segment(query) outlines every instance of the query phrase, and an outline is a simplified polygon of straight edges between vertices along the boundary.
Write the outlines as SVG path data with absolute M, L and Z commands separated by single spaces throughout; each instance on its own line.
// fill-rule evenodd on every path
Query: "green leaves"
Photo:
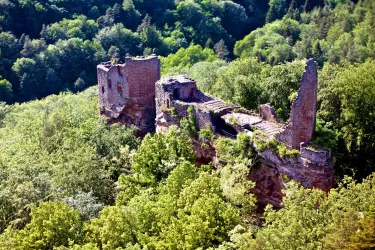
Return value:
M 127 243 L 135 243 L 136 238 L 134 220 L 128 208 L 121 206 L 111 206 L 103 209 L 100 213 L 100 217 L 92 220 L 85 228 L 87 232 L 86 240 L 90 242 L 98 244 L 103 249 L 115 249 L 119 247 L 126 246 Z
M 7 103 L 11 103 L 12 102 L 14 97 L 11 83 L 8 81 L 4 79 L 0 79 L 0 101 L 7 102 Z
M 172 128 L 165 134 L 158 133 L 154 135 L 148 134 L 144 139 L 139 149 L 133 158 L 133 164 L 132 168 L 134 172 L 141 174 L 146 178 L 155 183 L 167 177 L 171 170 L 180 163 L 186 161 L 193 162 L 193 158 L 194 154 L 190 143 L 185 143 L 189 141 L 184 135 L 177 136 L 179 132 L 176 127 Z
M 269 206 L 266 210 L 265 217 L 266 222 L 263 229 L 259 230 L 256 236 L 256 240 L 250 243 L 262 249 L 298 249 L 302 247 L 305 249 L 363 249 L 359 246 L 372 246 L 374 243 L 374 238 L 370 235 L 374 228 L 367 223 L 373 222 L 374 183 L 375 177 L 372 175 L 360 184 L 355 183 L 352 178 L 347 178 L 341 183 L 337 189 L 332 189 L 328 195 L 317 189 L 306 189 L 293 183 L 288 183 L 288 190 L 286 190 L 283 202 L 284 207 L 278 211 L 272 210 Z M 368 235 L 368 238 L 364 238 L 363 235 Z
M 311 190 L 300 187 L 294 184 L 290 183 L 289 189 L 286 192 L 286 196 L 283 201 L 284 208 L 278 211 L 274 211 L 269 207 L 265 215 L 266 221 L 266 227 L 261 231 L 257 237 L 264 238 L 266 242 L 266 249 L 296 249 L 300 246 L 303 246 L 307 249 L 317 249 L 322 248 L 322 244 L 321 240 L 324 236 L 326 232 L 326 228 L 329 223 L 327 212 L 332 204 L 330 201 L 326 200 L 324 192 L 316 189 Z
M 2 246 L 8 247 L 14 249 L 49 249 L 60 246 L 68 246 L 70 242 L 81 243 L 83 235 L 82 227 L 83 225 L 76 210 L 72 210 L 66 205 L 60 202 L 47 202 L 45 203 L 41 203 L 38 207 L 34 207 L 31 212 L 31 222 L 22 230 L 15 230 L 8 228 L 4 235 L 0 236 L 0 242 Z
M 364 63 L 356 65 L 348 65 L 336 66 L 328 64 L 322 69 L 323 81 L 323 85 L 319 91 L 321 103 L 320 116 L 326 124 L 327 128 L 335 130 L 339 137 L 345 145 L 350 157 L 352 157 L 354 163 L 351 167 L 359 176 L 364 177 L 374 171 L 373 162 L 367 159 L 372 159 L 375 146 L 374 141 L 374 130 L 375 112 L 374 108 L 375 104 L 374 100 L 375 96 L 375 80 L 374 76 L 375 68 L 375 63 L 370 60 Z M 348 155 L 342 148 L 338 148 L 339 152 Z M 345 166 L 348 160 L 343 159 L 343 163 L 339 162 Z
M 138 146 L 139 140 L 133 134 L 134 130 L 121 126 L 108 126 L 102 121 L 98 121 L 96 90 L 90 89 L 78 95 L 66 94 L 59 96 L 51 96 L 45 100 L 14 106 L 4 110 L 5 117 L 1 119 L 2 126 L 0 130 L 0 199 L 4 205 L 0 218 L 0 228 L 3 229 L 11 223 L 18 228 L 22 227 L 28 222 L 30 209 L 33 204 L 52 199 L 61 199 L 91 192 L 97 200 L 105 204 L 113 202 L 114 184 L 117 179 L 118 175 L 131 167 L 125 165 L 127 160 L 123 154 L 128 154 Z M 128 151 L 120 150 L 127 147 Z
M 249 193 L 251 188 L 255 187 L 255 183 L 249 180 L 250 170 L 249 165 L 250 165 L 247 161 L 232 164 L 234 165 L 229 164 L 220 170 L 220 176 L 221 186 L 223 190 L 224 195 L 235 205 L 240 205 L 244 207 L 246 211 L 246 213 L 250 214 L 252 209 L 254 208 L 255 198 Z
M 199 45 L 195 45 L 191 44 L 188 48 L 182 48 L 178 50 L 175 54 L 171 54 L 166 57 L 159 57 L 162 65 L 162 74 L 166 74 L 173 70 L 181 70 L 184 68 L 189 68 L 195 63 L 202 61 L 206 61 L 211 62 L 217 59 L 213 50 L 208 48 L 203 48 Z
M 162 244 L 173 249 L 195 249 L 199 247 L 207 248 L 227 239 L 227 232 L 235 225 L 239 222 L 239 215 L 237 210 L 232 206 L 224 201 L 222 192 L 220 186 L 220 179 L 203 171 L 190 185 L 183 189 L 177 202 L 178 209 L 177 212 L 177 218 L 172 218 L 171 223 L 163 232 L 162 237 L 163 239 Z

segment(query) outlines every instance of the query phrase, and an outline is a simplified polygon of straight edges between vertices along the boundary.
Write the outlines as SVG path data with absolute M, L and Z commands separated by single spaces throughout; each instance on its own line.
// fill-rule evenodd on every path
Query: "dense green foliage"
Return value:
M 8 109 L 2 119 L 1 142 L 1 206 L 2 230 L 8 227 L 0 238 L 0 245 L 6 249 L 49 249 L 53 246 L 63 246 L 68 247 L 86 242 L 104 249 L 114 249 L 118 247 L 147 246 L 154 248 L 180 249 L 217 246 L 224 241 L 229 240 L 228 232 L 241 221 L 240 209 L 243 205 L 250 214 L 254 206 L 254 201 L 247 192 L 252 183 L 246 180 L 249 170 L 246 164 L 229 166 L 221 173 L 200 171 L 195 168 L 191 140 L 176 128 L 171 128 L 167 134 L 147 135 L 138 147 L 138 140 L 132 135 L 133 130 L 118 126 L 107 126 L 97 120 L 96 97 L 93 93 L 94 89 L 90 89 L 78 95 L 66 94 L 59 96 L 51 96 L 46 99 L 16 106 L 4 106 Z M 245 153 L 249 143 L 245 141 L 233 146 Z M 121 174 L 116 189 L 114 189 L 118 174 Z M 117 196 L 115 205 L 113 205 L 113 196 Z M 247 159 L 250 155 L 245 154 L 242 159 Z
M 1 117 L 0 138 L 0 194 L 1 212 L 0 227 L 2 231 L 10 223 L 15 227 L 21 227 L 28 221 L 31 205 L 52 199 L 58 199 L 62 200 L 70 197 L 73 201 L 84 197 L 91 198 L 91 203 L 83 204 L 95 208 L 95 204 L 113 204 L 114 186 L 117 176 L 129 167 L 120 162 L 123 146 L 134 150 L 140 141 L 133 134 L 133 129 L 127 129 L 118 125 L 108 126 L 103 120 L 98 123 L 97 112 L 97 99 L 94 88 L 89 90 L 77 96 L 70 94 L 58 96 L 51 96 L 41 102 L 37 101 L 26 104 L 4 107 L 1 112 L 5 112 L 5 117 Z
M 260 229 L 246 230 L 239 230 L 232 235 L 232 241 L 225 249 L 299 249 L 301 246 L 304 249 L 371 249 L 375 246 L 374 227 L 370 225 L 374 220 L 374 197 L 375 179 L 373 175 L 360 184 L 356 183 L 350 178 L 346 179 L 340 184 L 338 188 L 331 190 L 328 196 L 323 191 L 306 189 L 291 182 L 284 199 L 284 207 L 278 211 L 272 210 L 269 206 L 264 214 L 265 222 L 264 227 Z
M 91 249 L 221 249 L 375 249 L 375 124 L 375 5 L 373 0 L 235 0 L 231 1 L 197 0 L 52 1 L 0 0 L 0 249 Z M 307 58 L 313 57 L 319 64 L 319 85 L 316 129 L 313 141 L 333 150 L 336 161 L 337 186 L 327 194 L 317 189 L 307 189 L 288 181 L 282 208 L 277 211 L 268 206 L 261 216 L 256 209 L 256 199 L 249 191 L 255 184 L 248 179 L 251 171 L 258 167 L 258 159 L 250 145 L 252 138 L 240 133 L 236 140 L 215 136 L 209 128 L 198 130 L 191 106 L 187 119 L 181 119 L 181 128 L 171 127 L 166 134 L 147 134 L 141 141 L 134 136 L 135 128 L 107 124 L 103 118 L 98 119 L 97 88 L 86 88 L 96 83 L 96 64 L 109 59 L 115 52 L 123 56 L 157 53 L 160 57 L 163 75 L 184 74 L 194 78 L 201 90 L 248 109 L 256 110 L 260 104 L 268 102 L 273 105 L 279 118 L 288 121 L 291 103 L 296 95 Z M 211 165 L 196 167 L 193 141 L 203 147 L 215 147 L 220 168 L 215 170 Z M 271 140 L 262 146 L 281 156 L 297 157 L 299 152 L 287 150 L 284 144 Z M 30 100 L 35 100 L 27 103 L 6 105 Z M 83 92 L 76 94 L 61 91 Z
M 40 0 L 36 1 L 26 0 L 1 0 L 0 5 L 0 76 L 11 83 L 12 87 L 0 85 L 0 101 L 11 103 L 15 101 L 20 102 L 55 94 L 63 90 L 80 91 L 87 87 L 95 84 L 95 67 L 99 62 L 108 60 L 115 53 L 135 55 L 156 53 L 165 57 L 178 51 L 178 57 L 186 51 L 187 57 L 175 59 L 166 60 L 167 67 L 189 66 L 201 60 L 212 60 L 216 57 L 227 60 L 233 57 L 232 49 L 237 40 L 241 39 L 251 31 L 263 25 L 267 16 L 268 21 L 281 17 L 286 13 L 286 6 L 291 6 L 289 12 L 299 12 L 323 5 L 323 0 L 282 0 L 282 9 L 277 1 L 257 0 L 228 0 L 224 1 L 212 0 L 154 0 L 96 0 L 79 2 L 71 0 Z M 203 48 L 203 52 L 197 51 Z
M 0 100 L 10 103 L 30 100 L 47 96 L 66 89 L 78 91 L 95 84 L 96 72 L 95 67 L 99 62 L 107 60 L 115 53 L 135 55 L 156 53 L 163 56 L 188 48 L 190 44 L 196 44 L 205 48 L 203 57 L 198 56 L 189 62 L 184 60 L 179 64 L 190 65 L 198 61 L 213 57 L 213 48 L 221 58 L 228 58 L 236 40 L 243 38 L 248 32 L 262 25 L 268 8 L 267 1 L 260 0 L 250 1 L 222 1 L 210 0 L 206 1 L 148 0 L 114 0 L 106 1 L 98 0 L 78 2 L 71 0 L 56 1 L 50 0 L 31 1 L 4 0 L 0 1 L 0 76 L 12 84 L 11 88 L 3 82 L 0 85 Z
M 305 12 L 297 15 L 288 15 L 253 31 L 242 40 L 237 42 L 234 48 L 234 53 L 238 56 L 243 57 L 254 56 L 271 64 L 275 64 L 295 59 L 300 59 L 312 57 L 321 65 L 325 62 L 338 63 L 345 61 L 352 62 L 363 62 L 368 58 L 374 58 L 375 54 L 373 46 L 374 15 L 374 1 L 363 0 L 355 4 L 351 1 L 345 0 L 341 1 L 329 1 L 330 3 L 321 8 L 316 8 L 309 12 Z M 282 0 L 274 0 L 274 4 L 279 5 Z

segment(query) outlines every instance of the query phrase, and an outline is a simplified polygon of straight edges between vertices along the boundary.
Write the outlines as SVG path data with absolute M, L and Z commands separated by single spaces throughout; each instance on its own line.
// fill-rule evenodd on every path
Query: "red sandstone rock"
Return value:
M 261 165 L 252 170 L 250 177 L 251 180 L 255 182 L 255 187 L 251 189 L 251 193 L 253 193 L 257 198 L 257 203 L 258 209 L 262 210 L 266 205 L 271 204 L 275 208 L 281 208 L 281 203 L 283 195 L 282 190 L 284 187 L 279 171 L 275 168 L 267 166 Z

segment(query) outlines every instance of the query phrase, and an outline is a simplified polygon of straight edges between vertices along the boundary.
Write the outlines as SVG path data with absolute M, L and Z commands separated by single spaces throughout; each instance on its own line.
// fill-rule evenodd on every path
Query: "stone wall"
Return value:
M 201 129 L 203 129 L 207 127 L 207 125 L 213 128 L 213 118 L 210 113 L 209 111 L 202 110 L 198 108 L 195 108 L 195 115 L 198 126 Z
M 263 120 L 274 122 L 278 122 L 277 121 L 276 113 L 274 109 L 271 105 L 271 104 L 266 103 L 268 104 L 263 104 L 259 106 L 259 112 L 260 118 L 261 116 Z
M 171 108 L 175 108 L 175 109 L 177 116 L 182 117 L 188 118 L 188 109 L 191 104 L 185 102 L 179 101 L 172 101 L 171 106 Z
M 175 76 L 177 77 L 164 78 L 156 83 L 156 107 L 157 119 L 156 124 L 161 127 L 156 129 L 159 131 L 163 130 L 162 126 L 164 126 L 162 121 L 169 121 L 168 113 L 167 115 L 165 111 L 169 112 L 173 109 L 177 117 L 188 117 L 188 113 L 187 111 L 189 106 L 194 106 L 194 114 L 199 128 L 204 128 L 208 125 L 212 126 L 212 122 L 213 118 L 208 110 L 201 109 L 199 105 L 203 102 L 213 100 L 213 98 L 204 94 L 197 89 L 195 81 L 190 78 L 182 76 Z M 171 120 L 171 124 L 175 124 L 175 122 Z
M 128 92 L 129 90 L 128 85 L 124 77 L 125 68 L 121 65 L 110 65 L 100 64 L 97 68 L 98 83 L 99 95 L 99 104 L 101 107 L 113 112 L 118 113 L 126 102 L 126 96 L 128 96 Z
M 320 166 L 326 166 L 326 163 L 331 160 L 332 154 L 331 156 L 331 151 L 324 150 L 320 149 L 315 149 L 311 147 L 306 143 L 304 143 L 302 142 L 300 146 L 300 153 L 301 157 L 309 160 L 310 162 Z
M 134 125 L 140 129 L 139 134 L 141 135 L 155 130 L 155 119 L 156 115 L 155 108 L 155 82 L 159 80 L 160 76 L 160 66 L 159 59 L 155 56 L 144 58 L 133 58 L 127 57 L 124 64 L 119 64 L 113 65 L 110 63 L 103 63 L 97 66 L 99 95 L 100 112 L 108 117 L 110 123 L 119 122 L 129 126 Z
M 175 76 L 177 77 L 164 78 L 157 82 L 155 87 L 156 89 L 156 114 L 162 114 L 162 108 L 172 108 L 172 102 L 179 101 L 186 102 L 190 102 L 197 101 L 195 97 L 196 90 L 197 90 L 195 81 L 189 78 L 182 76 Z
M 284 131 L 277 135 L 276 138 L 292 148 L 299 149 L 301 142 L 309 142 L 312 137 L 314 131 L 315 123 L 315 119 L 317 96 L 317 83 L 318 85 L 317 70 L 316 64 L 311 58 L 307 62 L 306 68 L 302 78 L 299 90 L 296 98 L 293 102 L 291 108 L 290 119 Z
M 125 76 L 126 80 L 129 85 L 129 98 L 136 99 L 143 98 L 150 99 L 154 100 L 155 96 L 155 84 L 160 78 L 160 66 L 159 59 L 155 56 L 145 58 L 133 58 L 127 57 L 125 60 L 125 69 L 126 67 Z
M 208 102 L 214 100 L 215 98 L 211 96 L 204 93 L 197 89 L 195 89 L 194 95 L 196 99 L 197 99 L 202 102 Z
M 326 192 L 327 192 L 334 186 L 334 171 L 333 164 L 328 161 L 319 163 L 311 161 L 301 156 L 295 159 L 282 157 L 276 155 L 268 149 L 262 152 L 258 152 L 261 162 L 259 166 L 252 169 L 250 177 L 256 184 L 254 188 L 250 191 L 256 195 L 258 207 L 262 208 L 269 204 L 273 205 L 275 209 L 282 207 L 282 189 L 287 188 L 284 183 L 283 177 L 286 176 L 290 179 L 302 184 L 306 188 L 318 188 Z
M 287 158 L 278 156 L 269 150 L 267 150 L 263 152 L 258 152 L 261 159 L 262 165 L 277 169 L 279 175 L 281 176 L 286 175 L 291 179 L 302 184 L 306 188 L 318 188 L 324 191 L 328 191 L 332 188 L 334 181 L 334 175 L 335 171 L 330 161 L 320 162 L 314 162 L 310 160 L 316 158 L 305 158 L 301 156 L 296 158 Z

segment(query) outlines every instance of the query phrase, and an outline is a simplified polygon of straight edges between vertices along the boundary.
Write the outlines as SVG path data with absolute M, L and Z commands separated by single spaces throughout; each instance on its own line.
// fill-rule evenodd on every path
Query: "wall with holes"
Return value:
M 120 122 L 127 125 L 136 125 L 141 131 L 146 132 L 154 131 L 155 127 L 155 83 L 160 79 L 160 62 L 156 55 L 145 58 L 135 58 L 125 57 L 125 64 L 117 64 L 113 65 L 109 62 L 103 63 L 97 66 L 97 71 L 100 109 L 101 114 L 105 115 L 109 118 L 109 122 Z
M 99 103 L 101 107 L 106 109 L 110 111 L 114 111 L 124 106 L 126 98 L 128 95 L 129 87 L 125 78 L 123 77 L 125 73 L 125 68 L 120 65 L 115 65 L 108 67 L 109 66 L 99 65 L 97 68 L 98 81 L 99 97 Z

